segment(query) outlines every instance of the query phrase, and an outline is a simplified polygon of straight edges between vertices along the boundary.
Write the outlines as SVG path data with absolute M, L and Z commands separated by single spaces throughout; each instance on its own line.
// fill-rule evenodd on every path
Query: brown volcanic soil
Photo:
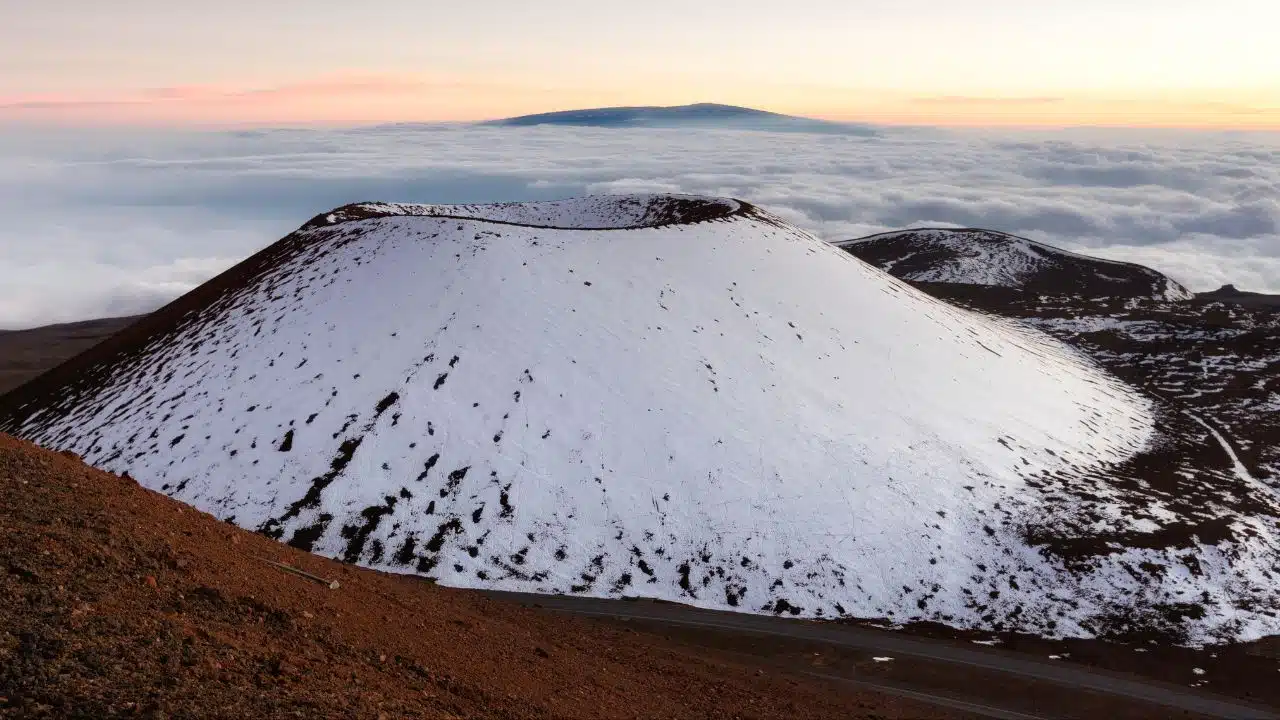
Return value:
M 137 319 L 136 317 L 101 319 L 15 331 L 0 331 L 0 395 L 12 389 L 113 335 Z
M 224 523 L 125 479 L 89 468 L 76 460 L 0 434 L 0 717 L 213 717 L 246 718 L 307 717 L 664 717 L 769 718 L 944 717 L 938 709 L 892 698 L 840 690 L 822 681 L 760 670 L 760 664 L 619 626 L 529 611 L 472 593 L 441 588 L 410 578 L 368 571 L 304 553 Z M 264 563 L 279 561 L 341 584 L 336 590 Z

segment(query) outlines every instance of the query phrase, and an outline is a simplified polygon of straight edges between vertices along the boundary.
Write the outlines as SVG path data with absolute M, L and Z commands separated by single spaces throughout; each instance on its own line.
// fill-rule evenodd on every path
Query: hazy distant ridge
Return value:
M 526 127 L 543 125 L 612 128 L 677 127 L 713 127 L 772 131 L 874 135 L 879 134 L 871 126 L 822 120 L 788 115 L 743 107 L 712 103 L 700 103 L 680 106 L 648 106 L 593 108 L 542 113 L 488 121 L 482 125 L 509 127 Z

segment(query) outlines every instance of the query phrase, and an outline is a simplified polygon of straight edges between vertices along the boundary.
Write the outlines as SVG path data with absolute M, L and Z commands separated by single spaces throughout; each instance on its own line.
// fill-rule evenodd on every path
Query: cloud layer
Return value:
M 403 125 L 346 130 L 263 130 L 208 133 L 172 132 L 6 131 L 0 144 L 0 328 L 151 310 L 297 227 L 318 212 L 356 200 L 474 202 L 555 198 L 601 192 L 670 191 L 727 195 L 751 200 L 830 240 L 908 226 L 977 226 L 1010 232 L 1112 258 L 1142 262 L 1202 291 L 1230 281 L 1244 288 L 1280 292 L 1280 136 L 1263 134 L 1138 131 L 986 132 L 889 129 L 875 137 L 671 129 L 507 128 Z

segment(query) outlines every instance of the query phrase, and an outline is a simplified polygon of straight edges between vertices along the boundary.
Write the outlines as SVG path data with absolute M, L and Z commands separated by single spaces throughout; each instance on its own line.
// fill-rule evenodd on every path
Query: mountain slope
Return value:
M 773 671 L 761 675 L 758 662 L 674 642 L 628 628 L 536 611 L 431 584 L 347 566 L 286 548 L 70 458 L 0 435 L 0 657 L 0 716 L 7 718 L 204 718 L 262 720 L 284 718 L 671 718 L 832 718 L 943 717 L 938 710 Z M 282 564 L 339 583 L 334 589 L 263 561 Z
M 864 125 L 834 122 L 787 115 L 743 107 L 711 103 L 700 103 L 680 106 L 651 106 L 598 108 L 550 112 L 489 121 L 484 125 L 511 127 L 564 126 L 614 128 L 665 127 L 702 127 L 790 132 L 832 133 L 866 135 L 878 135 L 874 128 Z
M 1216 290 L 1197 294 L 1198 299 L 1220 302 L 1248 307 L 1267 308 L 1280 308 L 1280 295 L 1274 294 L 1269 294 L 1239 290 L 1233 285 L 1227 284 Z
M 1264 295 L 1239 296 L 1205 293 L 1190 301 L 1094 298 L 1074 296 L 1048 297 L 984 286 L 920 282 L 919 288 L 961 306 L 1015 319 L 1054 336 L 1084 352 L 1119 377 L 1184 411 L 1209 422 L 1249 475 L 1280 491 L 1280 316 L 1273 305 L 1249 301 L 1272 297 Z
M 1114 373 L 1144 391 L 1211 422 L 1250 474 L 1280 489 L 1280 353 L 1280 318 L 1274 311 L 1280 297 L 1237 290 L 1233 285 L 1193 295 L 1150 268 L 1086 257 L 1000 233 L 978 230 L 907 230 L 836 244 L 850 253 L 900 277 L 932 295 L 961 306 L 1014 319 L 1044 331 L 1077 348 Z
M 136 319 L 131 317 L 118 318 L 108 318 L 12 331 L 0 331 L 0 395 L 31 379 L 47 368 L 72 357 L 124 328 Z
M 1095 297 L 1145 297 L 1172 300 L 1191 299 L 1193 294 L 1174 281 L 1148 268 L 1076 254 L 1039 242 L 994 231 L 974 229 L 938 229 L 926 228 L 885 233 L 834 244 L 901 279 L 916 282 L 933 282 L 1007 287 L 1043 295 L 1079 295 Z
M 1181 637 L 1254 636 L 1274 628 L 1275 498 L 1239 473 L 1197 424 L 1127 386 L 1047 336 L 939 302 L 755 208 L 737 201 L 665 196 L 633 196 L 489 208 L 362 204 L 329 213 L 106 344 L 0 401 L 0 428 L 84 457 L 228 520 L 313 551 L 376 567 L 428 574 L 447 584 L 600 595 L 647 595 L 702 605 L 819 616 L 860 615 L 1072 634 L 1177 633 Z

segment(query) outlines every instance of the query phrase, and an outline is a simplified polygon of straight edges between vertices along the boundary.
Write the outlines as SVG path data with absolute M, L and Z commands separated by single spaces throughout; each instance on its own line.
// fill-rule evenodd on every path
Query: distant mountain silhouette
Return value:
M 1227 284 L 1217 290 L 1198 293 L 1197 297 L 1203 300 L 1218 301 L 1254 307 L 1280 307 L 1280 295 L 1238 290 L 1233 284 Z
M 521 116 L 481 123 L 488 126 L 521 127 L 548 125 L 612 128 L 673 127 L 703 127 L 795 132 L 850 134 L 872 136 L 879 133 L 870 126 L 821 120 L 787 115 L 743 107 L 711 103 L 699 103 L 690 105 L 667 106 L 612 107 L 561 111 Z

